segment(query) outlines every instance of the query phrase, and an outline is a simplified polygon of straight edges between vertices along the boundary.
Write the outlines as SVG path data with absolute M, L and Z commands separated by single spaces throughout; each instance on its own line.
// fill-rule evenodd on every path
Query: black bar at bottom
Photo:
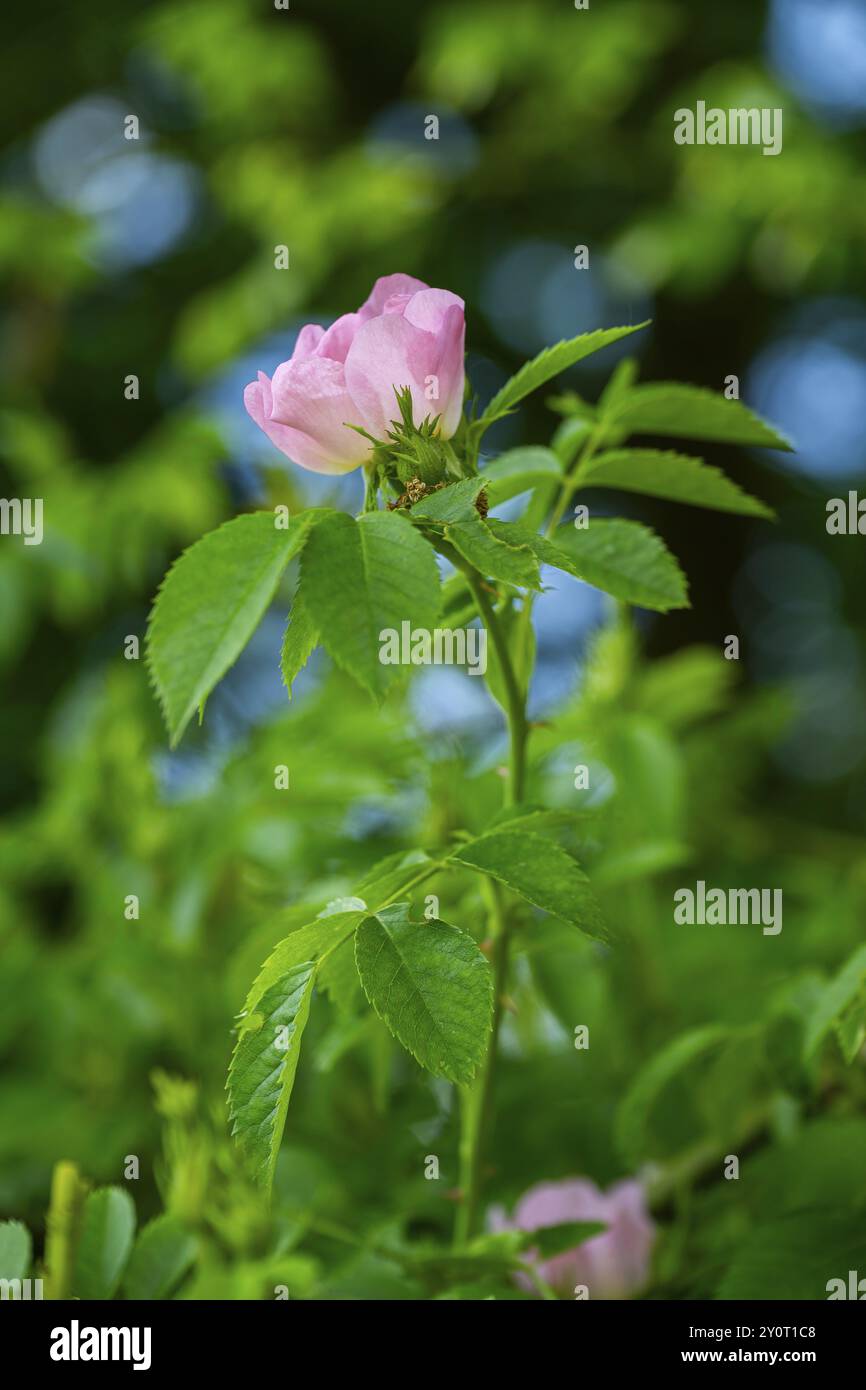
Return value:
M 665 1372 L 672 1368 L 805 1365 L 825 1375 L 859 1360 L 865 1325 L 864 1311 L 843 1302 L 579 1302 L 554 1309 L 550 1304 L 504 1303 L 504 1314 L 489 1302 L 470 1310 L 456 1302 L 404 1303 L 310 1302 L 204 1303 L 200 1302 L 110 1303 L 0 1301 L 0 1350 L 7 1368 L 13 1356 L 23 1368 L 56 1377 L 99 1376 L 103 1370 L 140 1375 L 194 1371 L 250 1379 L 255 1367 L 298 1368 L 297 1356 L 322 1359 L 332 1373 L 336 1348 L 364 1374 L 366 1358 L 399 1338 L 405 1376 L 465 1365 L 466 1337 L 488 1370 L 516 1355 L 551 1367 L 551 1353 L 561 1351 L 575 1371 L 602 1363 L 607 1371 Z M 412 1346 L 413 1325 L 419 1336 L 409 1362 L 403 1359 Z

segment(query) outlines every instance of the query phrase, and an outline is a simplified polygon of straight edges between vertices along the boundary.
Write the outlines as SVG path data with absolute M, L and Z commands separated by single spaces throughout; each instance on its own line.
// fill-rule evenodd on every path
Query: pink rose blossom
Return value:
M 491 1211 L 491 1225 L 494 1230 L 520 1229 L 529 1232 L 568 1222 L 604 1221 L 608 1229 L 581 1243 L 579 1247 L 544 1261 L 532 1260 L 539 1275 L 559 1294 L 573 1298 L 576 1285 L 586 1285 L 591 1299 L 620 1299 L 640 1291 L 648 1281 L 655 1230 L 648 1213 L 642 1184 L 632 1179 L 617 1182 L 604 1193 L 591 1180 L 579 1178 L 535 1185 L 520 1199 L 511 1222 L 500 1208 Z M 521 1284 L 529 1290 L 532 1286 L 525 1276 L 519 1276 Z
M 343 315 L 327 329 L 311 324 L 301 329 L 291 358 L 278 366 L 271 380 L 262 372 L 244 391 L 246 410 L 277 448 L 302 467 L 318 473 L 344 474 L 368 459 L 372 445 L 348 425 L 360 426 L 377 440 L 384 440 L 391 423 L 400 417 L 394 388 L 410 388 L 416 426 L 426 417 L 440 415 L 440 437 L 449 439 L 459 426 L 464 392 L 464 302 L 448 290 L 433 289 L 409 275 L 395 274 L 377 280 L 368 299 L 357 312 Z

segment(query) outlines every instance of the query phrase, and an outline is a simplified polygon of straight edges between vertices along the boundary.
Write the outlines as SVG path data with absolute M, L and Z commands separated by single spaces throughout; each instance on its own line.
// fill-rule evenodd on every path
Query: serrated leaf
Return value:
M 372 1007 L 402 1045 L 430 1072 L 461 1084 L 470 1082 L 484 1054 L 492 1019 L 492 975 L 486 960 L 469 934 L 436 919 L 419 923 L 408 920 L 408 904 L 399 904 L 365 920 L 358 929 L 355 942 L 356 962 L 362 986 Z
M 76 1252 L 72 1281 L 72 1291 L 75 1297 L 84 1300 L 110 1300 L 115 1294 L 131 1251 L 136 1223 L 135 1208 L 130 1194 L 116 1186 L 92 1191 L 85 1200 L 80 1235 Z
M 629 393 L 614 400 L 604 415 L 605 421 L 630 434 L 656 434 L 791 451 L 794 445 L 739 400 L 730 400 L 715 391 L 686 384 L 671 382 L 636 386 Z
M 596 519 L 584 530 L 562 527 L 556 538 L 556 544 L 544 543 L 541 557 L 544 562 L 563 569 L 621 601 L 660 612 L 689 606 L 687 581 L 677 561 L 656 533 L 639 523 L 620 519 L 604 520 Z
M 138 1234 L 123 1280 L 123 1296 L 129 1300 L 160 1300 L 168 1298 L 177 1287 L 194 1262 L 197 1250 L 197 1240 L 193 1233 L 171 1214 L 165 1213 L 151 1220 Z
M 540 483 L 561 482 L 563 474 L 562 462 L 552 450 L 541 446 L 528 446 L 507 451 L 495 459 L 485 463 L 485 473 L 488 479 L 486 488 L 489 508 L 492 508 L 535 487 Z
M 619 489 L 730 513 L 768 518 L 775 516 L 772 509 L 748 494 L 718 469 L 697 458 L 673 452 L 623 449 L 605 452 L 593 458 L 581 476 L 581 484 Z
M 318 960 L 327 953 L 334 950 L 354 932 L 366 913 L 365 909 L 321 913 L 314 921 L 292 931 L 275 946 L 263 964 L 244 1001 L 242 1015 L 249 1015 L 256 1011 L 262 997 L 271 986 L 277 983 L 290 971 L 300 965 Z
M 730 1030 L 722 1026 L 710 1025 L 681 1034 L 648 1061 L 640 1070 L 620 1105 L 616 1124 L 618 1143 L 628 1161 L 637 1164 L 647 1158 L 649 1116 L 666 1086 L 686 1068 L 718 1047 L 730 1037 Z
M 489 578 L 521 587 L 541 589 L 538 563 L 531 547 L 504 522 L 496 522 L 495 534 L 491 523 L 484 521 L 476 514 L 473 519 L 446 526 L 445 537 L 463 557 L 481 574 Z
M 304 604 L 300 583 L 296 592 L 284 635 L 281 652 L 281 672 L 283 681 L 290 699 L 294 681 L 307 662 L 319 641 L 319 635 Z
M 309 961 L 289 969 L 259 995 L 254 1010 L 245 1016 L 231 1060 L 227 1085 L 232 1132 L 247 1160 L 255 1180 L 269 1193 L 284 1128 L 299 1057 L 301 1039 L 307 1022 L 317 965 Z
M 606 932 L 599 908 L 586 875 L 576 860 L 556 842 L 533 832 L 509 827 L 507 823 L 502 829 L 497 829 L 458 847 L 450 856 L 450 861 L 488 874 L 535 906 L 577 927 L 588 936 L 605 939 Z
M 294 518 L 287 529 L 276 529 L 274 513 L 259 512 L 238 516 L 199 540 L 179 558 L 164 579 L 149 619 L 147 639 L 147 661 L 173 745 L 178 743 L 190 719 L 243 650 L 270 604 L 279 580 L 290 559 L 300 550 L 312 524 L 309 513 Z
M 495 829 L 524 830 L 554 839 L 568 850 L 575 835 L 585 831 L 590 817 L 588 813 L 564 807 L 549 808 L 537 803 L 526 802 L 516 805 L 504 806 L 493 815 L 486 828 L 485 834 L 489 834 Z
M 343 910 L 335 903 L 311 922 L 294 930 L 274 947 L 251 986 L 241 1011 L 239 1034 L 229 1067 L 227 1084 L 232 1132 L 246 1155 L 256 1178 L 269 1192 L 296 1070 L 301 1037 L 307 1020 L 312 989 L 320 963 L 353 934 L 368 909 Z
M 528 394 L 588 356 L 648 325 L 649 320 L 641 324 L 594 331 L 563 341 L 546 349 L 524 365 L 496 394 L 486 408 L 481 421 L 488 425 L 509 411 Z
M 313 527 L 301 561 L 304 604 L 324 646 L 335 661 L 380 701 L 404 671 L 400 666 L 380 662 L 380 633 L 388 628 L 400 632 L 404 620 L 417 628 L 431 630 L 436 626 L 442 599 L 434 550 L 405 517 L 394 511 L 365 513 L 357 520 L 337 512 Z
M 354 888 L 357 896 L 365 901 L 372 912 L 402 897 L 415 885 L 431 875 L 441 865 L 423 850 L 398 850 L 372 866 Z
M 478 515 L 475 502 L 479 494 L 486 486 L 487 479 L 478 475 L 455 483 L 430 493 L 412 505 L 409 514 L 411 518 L 443 523 L 454 522 L 473 518 Z
M 676 560 L 658 536 L 650 529 L 636 522 L 619 519 L 593 519 L 585 529 L 561 526 L 554 542 L 517 528 L 521 534 L 526 534 L 539 561 L 563 570 L 624 602 L 663 612 L 673 608 L 689 606 L 687 582 Z M 493 522 L 492 527 L 497 533 L 501 523 Z
M 11 1220 L 0 1222 L 0 1279 L 13 1280 L 26 1278 L 32 1258 L 32 1240 L 28 1229 L 18 1221 Z

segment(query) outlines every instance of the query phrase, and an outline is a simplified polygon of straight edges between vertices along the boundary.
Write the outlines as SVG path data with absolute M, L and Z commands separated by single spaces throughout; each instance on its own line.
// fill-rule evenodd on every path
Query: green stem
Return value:
M 564 476 L 561 491 L 553 511 L 545 533 L 548 538 L 555 533 L 589 463 L 603 441 L 604 427 L 600 422 L 588 436 L 585 446 L 575 457 Z
M 522 1264 L 521 1268 L 524 1274 L 532 1284 L 541 1299 L 545 1301 L 560 1301 L 557 1295 L 552 1288 L 538 1273 L 534 1266 L 530 1264 Z
M 498 883 L 485 877 L 483 891 L 488 905 L 491 929 L 494 1003 L 491 1033 L 479 1076 L 461 1095 L 460 1184 L 462 1199 L 456 1218 L 454 1238 L 456 1246 L 464 1245 L 476 1232 L 480 1214 L 485 1146 L 492 1120 L 497 1054 L 509 965 L 509 930 Z M 499 661 L 506 697 L 506 708 L 510 745 L 510 766 L 505 799 L 507 805 L 518 805 L 524 797 L 528 725 L 526 717 L 526 684 L 517 679 L 505 634 L 479 574 L 448 546 L 448 557 L 465 575 L 481 618 L 493 641 Z
M 362 507 L 362 514 L 378 510 L 378 495 L 380 483 L 380 474 L 378 465 L 373 464 L 363 467 L 364 485 L 364 495 Z
M 47 1216 L 45 1254 L 47 1297 L 53 1300 L 68 1299 L 71 1295 L 74 1264 L 86 1189 L 79 1176 L 76 1166 L 68 1161 L 57 1162 L 53 1171 L 49 1207 Z
M 492 638 L 499 661 L 505 687 L 510 746 L 510 765 L 506 796 L 506 805 L 518 804 L 523 799 L 525 784 L 526 745 L 528 729 L 525 710 L 525 694 L 516 677 L 505 634 L 479 575 L 471 567 L 463 566 L 464 571 L 480 615 Z
M 460 1185 L 462 1197 L 455 1224 L 454 1245 L 466 1244 L 476 1232 L 480 1212 L 484 1151 L 491 1123 L 497 1056 L 509 962 L 509 931 L 498 884 L 493 879 L 483 879 L 488 904 L 493 945 L 494 1001 L 492 1028 L 485 1058 L 478 1078 L 462 1094 L 462 1114 L 460 1148 Z M 528 727 L 526 712 L 526 698 L 529 682 L 528 638 L 533 598 L 528 592 L 524 598 L 517 631 L 516 649 L 522 680 L 516 674 L 506 638 L 480 576 L 452 548 L 439 542 L 439 549 L 464 573 L 479 613 L 494 643 L 503 676 L 511 751 L 506 804 L 519 804 L 524 797 Z M 547 529 L 548 537 L 556 531 L 586 466 L 601 442 L 602 426 L 597 426 L 566 474 Z
M 494 1002 L 491 1034 L 481 1072 L 472 1085 L 463 1092 L 460 1149 L 460 1185 L 462 1197 L 455 1225 L 455 1245 L 465 1244 L 475 1233 L 480 1212 L 484 1149 L 492 1117 L 496 1064 L 509 962 L 509 932 L 498 885 L 491 879 L 483 880 L 489 908 L 493 946 Z M 509 805 L 519 804 L 524 798 L 528 728 L 525 703 L 529 683 L 528 636 L 533 597 L 527 593 L 520 616 L 516 644 L 522 681 L 517 677 L 505 633 L 480 576 L 454 549 L 438 539 L 439 549 L 465 576 L 480 616 L 489 632 L 497 652 L 505 690 L 510 743 L 510 765 L 505 802 Z M 578 485 L 582 472 L 601 442 L 602 428 L 599 424 L 591 434 L 584 449 L 576 457 L 566 475 L 547 530 L 547 536 L 554 534 Z
M 463 1244 L 474 1236 L 480 1212 L 484 1149 L 492 1117 L 497 1053 L 509 964 L 509 932 L 498 885 L 491 879 L 483 880 L 489 909 L 493 946 L 494 1004 L 491 1034 L 481 1071 L 472 1086 L 463 1091 L 460 1151 L 460 1185 L 462 1197 L 455 1226 L 455 1245 Z M 516 647 L 522 679 L 518 679 L 504 632 L 480 576 L 454 549 L 438 539 L 439 550 L 465 575 L 478 611 L 494 642 L 503 678 L 510 743 L 510 765 L 505 802 L 509 805 L 519 804 L 524 798 L 528 728 L 525 701 L 529 683 L 528 636 L 533 597 L 527 592 L 518 624 Z M 597 426 L 567 472 L 546 533 L 550 536 L 558 526 L 585 467 L 601 442 L 601 426 Z
M 484 891 L 489 908 L 493 946 L 492 956 L 494 1001 L 492 1027 L 487 1049 L 479 1076 L 462 1094 L 463 1111 L 460 1147 L 460 1185 L 462 1197 L 455 1225 L 455 1245 L 460 1246 L 470 1240 L 477 1231 L 483 1175 L 484 1152 L 492 1120 L 495 1073 L 509 962 L 509 934 L 498 885 L 492 879 L 483 879 Z

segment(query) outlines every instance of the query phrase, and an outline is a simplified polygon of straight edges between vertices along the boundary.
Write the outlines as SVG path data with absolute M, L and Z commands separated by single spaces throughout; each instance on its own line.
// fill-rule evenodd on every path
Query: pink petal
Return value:
M 462 414 L 465 382 L 465 319 L 462 301 L 447 307 L 437 336 L 438 348 L 435 373 L 438 378 L 439 400 L 428 404 L 429 414 L 441 414 L 440 431 L 443 438 L 449 439 L 457 429 Z
M 270 381 L 264 373 L 259 371 L 257 375 L 257 381 L 246 386 L 244 392 L 244 403 L 248 413 L 258 426 L 263 428 L 270 412 Z
M 386 301 L 382 309 L 383 314 L 397 313 L 403 314 L 407 305 L 412 301 L 413 295 L 406 293 L 391 295 Z
M 328 358 L 314 356 L 305 361 L 284 363 L 276 371 L 272 382 L 273 400 L 271 418 L 305 434 L 314 440 L 323 457 L 330 461 L 330 467 L 318 471 L 345 472 L 358 465 L 370 452 L 370 444 L 347 425 L 362 423 L 347 391 L 343 365 Z
M 400 315 L 390 314 L 368 320 L 359 330 L 346 358 L 345 369 L 346 385 L 366 428 L 378 439 L 384 439 L 392 422 L 401 418 L 394 388 L 410 387 L 414 418 L 417 425 L 426 415 L 436 413 L 435 404 L 425 398 L 425 379 L 437 370 L 437 342 L 435 337 L 412 326 Z
M 515 1211 L 515 1218 L 520 1229 L 530 1231 L 565 1222 L 591 1220 L 604 1220 L 607 1215 L 607 1205 L 604 1195 L 590 1179 L 569 1179 L 564 1181 L 541 1183 L 530 1189 L 521 1199 Z
M 295 463 L 310 471 L 329 474 L 342 474 L 359 465 L 371 450 L 369 444 L 354 431 L 343 426 L 342 421 L 351 418 L 351 403 L 345 392 L 336 389 L 333 379 L 328 380 L 328 368 L 335 368 L 341 374 L 343 369 L 337 364 L 309 359 L 301 362 L 284 363 L 277 369 L 273 383 L 261 372 L 257 382 L 246 386 L 244 400 L 248 412 L 276 447 Z M 325 374 L 316 369 L 325 367 Z
M 455 306 L 463 313 L 465 308 L 464 301 L 458 296 L 446 290 L 432 288 L 422 290 L 411 296 L 403 313 L 409 322 L 426 331 L 437 333 L 442 329 L 448 310 Z
M 428 287 L 423 282 L 401 272 L 378 278 L 369 296 L 358 312 L 364 320 L 381 315 L 388 299 L 396 295 L 412 295 Z
M 317 345 L 316 352 L 317 356 L 344 363 L 349 349 L 357 331 L 363 321 L 358 313 L 348 313 L 340 317 L 327 329 Z
M 298 361 L 304 360 L 312 355 L 318 346 L 325 332 L 321 325 L 309 324 L 302 327 L 297 337 L 291 360 Z
M 442 436 L 448 438 L 455 431 L 460 418 L 463 395 L 463 346 L 464 324 L 462 310 L 453 306 L 446 311 L 446 324 L 439 335 L 423 331 L 398 314 L 389 314 L 367 321 L 358 331 L 346 359 L 346 385 L 369 431 L 377 438 L 384 438 L 392 422 L 400 417 L 394 389 L 408 386 L 412 396 L 414 420 L 417 426 L 427 416 L 442 415 Z M 434 376 L 438 383 L 438 399 L 430 399 L 427 385 Z
M 300 462 L 302 457 L 306 457 L 309 446 L 312 442 L 285 426 L 272 422 L 269 415 L 271 395 L 270 382 L 263 373 L 259 373 L 259 380 L 246 386 L 244 393 L 244 404 L 250 416 L 277 448 L 293 461 Z M 311 466 L 305 463 L 301 466 Z

